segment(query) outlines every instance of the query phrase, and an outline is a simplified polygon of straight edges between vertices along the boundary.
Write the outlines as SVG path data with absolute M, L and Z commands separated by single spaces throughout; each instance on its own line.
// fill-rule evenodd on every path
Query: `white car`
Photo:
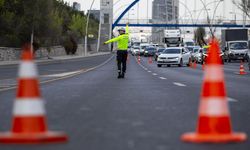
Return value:
M 135 55 L 139 55 L 140 53 L 140 47 L 138 46 L 134 46 L 131 51 L 133 52 L 131 52 L 133 56 Z
M 169 67 L 171 65 L 178 65 L 179 67 L 183 67 L 181 66 L 185 65 L 189 66 L 189 64 L 191 61 L 191 53 L 184 47 L 170 47 L 172 48 L 168 48 L 161 53 L 158 57 L 157 62 L 157 66 L 160 67 L 163 65 L 167 65 Z

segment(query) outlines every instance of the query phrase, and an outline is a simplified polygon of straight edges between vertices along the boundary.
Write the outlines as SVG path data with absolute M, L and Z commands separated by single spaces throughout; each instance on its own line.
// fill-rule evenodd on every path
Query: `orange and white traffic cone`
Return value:
M 26 47 L 22 53 L 22 60 L 19 67 L 19 73 L 18 86 L 16 99 L 14 105 L 13 117 L 12 128 L 10 132 L 0 133 L 0 143 L 9 144 L 32 144 L 47 143 L 62 142 L 66 142 L 68 138 L 64 133 L 53 132 L 49 131 L 46 123 L 45 110 L 43 101 L 41 98 L 39 87 L 38 75 L 36 66 L 33 61 L 33 55 L 29 48 Z
M 193 69 L 196 69 L 197 67 L 196 59 L 193 64 Z
M 189 67 L 192 68 L 193 68 L 193 62 L 191 60 L 189 63 Z
M 139 65 L 141 63 L 141 59 L 139 54 L 137 59 L 138 63 Z
M 199 115 L 197 128 L 195 133 L 186 133 L 180 138 L 184 141 L 188 142 L 203 143 L 201 142 L 216 143 L 239 142 L 246 140 L 247 136 L 243 133 L 237 133 L 232 131 L 231 121 L 226 93 L 224 77 L 223 67 L 221 63 L 221 59 L 218 54 L 219 54 L 219 45 L 217 41 L 213 40 L 210 48 L 209 49 L 209 54 L 206 65 L 205 70 L 203 86 L 199 110 Z
M 203 63 L 202 65 L 202 69 L 204 72 L 205 68 L 205 63 Z
M 247 73 L 245 71 L 244 66 L 242 61 L 241 60 L 240 69 L 240 70 L 238 74 L 241 75 L 246 75 Z
M 148 64 L 152 64 L 152 58 L 151 55 L 148 59 Z

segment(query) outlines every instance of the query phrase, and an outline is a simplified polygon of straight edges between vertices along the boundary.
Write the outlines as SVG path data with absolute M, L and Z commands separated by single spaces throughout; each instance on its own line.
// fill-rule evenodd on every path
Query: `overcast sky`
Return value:
M 193 14 L 193 18 L 197 18 L 199 13 L 200 15 L 201 13 L 200 18 L 205 18 L 205 12 L 200 10 L 204 7 L 203 6 L 200 0 L 180 0 L 180 15 L 181 17 L 185 17 L 185 13 L 187 18 L 191 17 L 189 12 L 184 6 L 186 5 L 192 13 Z M 236 14 L 237 19 L 242 19 L 242 13 L 232 4 L 232 0 L 223 0 L 225 1 L 220 3 L 215 16 L 218 18 L 221 17 L 221 19 L 224 15 L 227 19 L 234 19 L 235 15 L 229 12 L 235 12 Z M 152 1 L 154 0 L 140 0 L 139 4 L 140 8 L 139 14 L 139 18 L 144 19 L 148 18 L 147 17 L 147 2 L 148 4 L 149 11 L 148 9 L 149 18 L 151 18 L 152 8 Z M 135 0 L 113 0 L 116 4 L 114 7 L 114 17 L 117 18 L 120 13 L 124 10 L 127 5 L 134 1 Z M 92 0 L 64 0 L 70 3 L 72 6 L 73 2 L 77 2 L 81 4 L 81 9 L 85 11 L 90 7 Z M 219 0 L 202 0 L 208 4 L 208 9 L 210 9 L 210 16 L 214 12 L 214 8 L 218 2 Z M 137 18 L 137 6 L 135 6 L 133 10 L 130 11 L 130 18 L 135 19 Z M 95 2 L 93 8 L 96 9 L 100 9 L 100 0 L 95 0 Z M 193 11 L 197 9 L 195 17 Z M 195 6 L 195 1 L 196 3 L 196 9 Z M 217 1 L 217 3 L 212 2 Z M 127 17 L 129 16 L 124 16 Z

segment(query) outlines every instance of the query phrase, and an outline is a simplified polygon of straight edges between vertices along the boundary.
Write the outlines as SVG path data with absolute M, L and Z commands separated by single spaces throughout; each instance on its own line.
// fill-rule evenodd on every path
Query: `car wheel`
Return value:
M 170 67 L 172 65 L 167 65 L 167 67 Z
M 162 67 L 162 65 L 161 64 L 157 64 L 158 67 Z
M 180 63 L 178 66 L 181 67 L 183 66 L 183 60 L 181 58 Z

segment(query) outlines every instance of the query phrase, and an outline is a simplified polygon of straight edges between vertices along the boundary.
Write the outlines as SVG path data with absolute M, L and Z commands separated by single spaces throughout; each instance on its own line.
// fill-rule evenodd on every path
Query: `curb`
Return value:
M 82 56 L 76 55 L 71 57 L 59 58 L 46 59 L 42 60 L 35 60 L 35 63 L 38 64 L 47 64 L 58 63 L 62 62 L 66 60 L 75 60 L 85 58 L 100 56 L 112 54 L 111 52 L 104 52 L 102 53 L 95 53 L 94 55 Z M 9 62 L 5 64 L 1 64 L 1 61 L 0 63 L 0 67 L 5 66 L 12 66 L 17 65 L 19 64 L 19 60 L 15 61 L 9 61 Z

